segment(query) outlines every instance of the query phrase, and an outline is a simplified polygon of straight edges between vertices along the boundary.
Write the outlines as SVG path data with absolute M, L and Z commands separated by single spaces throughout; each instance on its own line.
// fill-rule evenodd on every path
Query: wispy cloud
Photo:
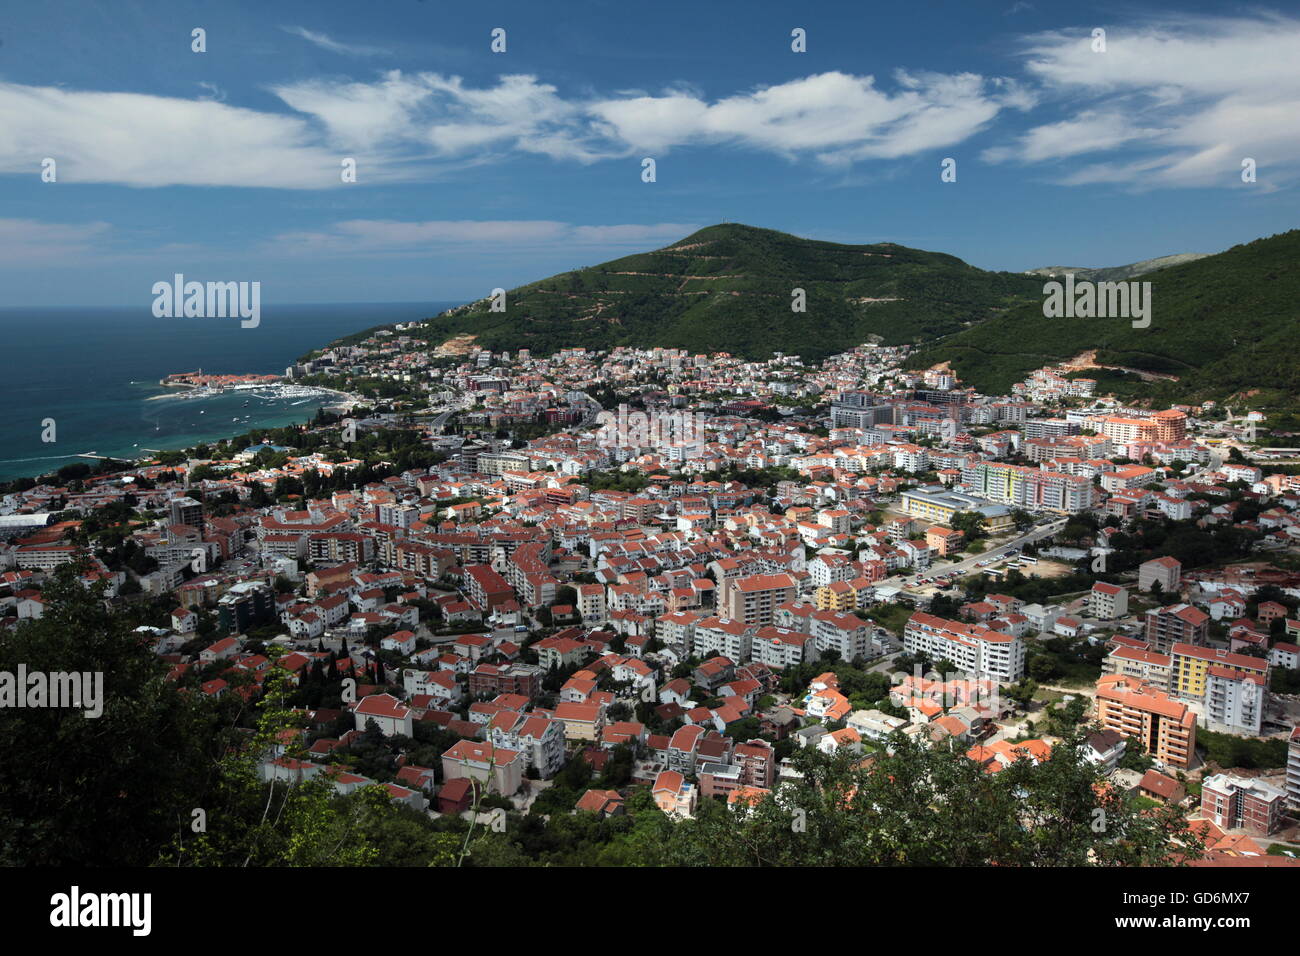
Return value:
M 477 83 L 447 73 L 389 70 L 364 78 L 316 77 L 270 86 L 282 109 L 252 109 L 226 103 L 216 87 L 196 99 L 0 83 L 0 173 L 33 175 L 33 156 L 58 159 L 61 181 L 154 186 L 186 185 L 321 189 L 339 185 L 342 159 L 355 158 L 361 184 L 441 179 L 475 165 L 537 155 L 561 163 L 590 164 L 691 148 L 751 150 L 837 170 L 844 178 L 860 168 L 956 147 L 992 130 L 1009 131 L 981 154 L 986 162 L 1046 165 L 1060 182 L 1180 186 L 1231 185 L 1244 157 L 1257 158 L 1264 188 L 1300 173 L 1300 19 L 1261 15 L 1253 18 L 1204 18 L 1109 29 L 1106 53 L 1092 52 L 1090 28 L 1035 34 L 1022 39 L 1019 77 L 899 69 L 886 77 L 833 70 L 715 96 L 680 84 L 659 90 L 569 93 L 533 74 L 512 74 Z M 383 53 L 294 26 L 284 30 L 334 52 L 360 56 Z M 1035 123 L 1027 129 L 1008 116 L 1032 110 Z
M 285 26 L 281 29 L 314 45 L 329 52 L 341 55 L 356 57 L 363 57 L 385 55 L 389 55 L 391 51 L 381 47 L 344 43 L 333 39 L 324 33 L 313 31 L 301 26 Z
M 82 256 L 100 242 L 112 230 L 110 224 L 102 221 L 66 224 L 45 222 L 26 219 L 0 219 L 0 262 L 9 265 Z
M 1110 182 L 1142 187 L 1194 187 L 1239 185 L 1242 159 L 1256 158 L 1262 187 L 1300 176 L 1300 43 L 1300 20 L 1276 16 L 1253 18 L 1200 18 L 1108 29 L 1105 52 L 1093 52 L 1090 31 L 1042 33 L 1025 40 L 1026 69 L 1049 103 L 1067 116 L 1032 128 L 1007 144 L 986 150 L 984 159 L 994 162 L 1048 163 L 1090 153 L 1122 151 L 1122 155 L 1058 169 L 1060 182 L 1075 184 Z

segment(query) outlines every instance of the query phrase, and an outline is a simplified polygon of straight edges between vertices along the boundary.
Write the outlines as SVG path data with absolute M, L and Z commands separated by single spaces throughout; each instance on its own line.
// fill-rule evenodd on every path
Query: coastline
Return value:
M 92 451 L 127 462 L 142 457 L 144 448 L 176 451 L 258 431 L 307 423 L 320 407 L 346 409 L 371 401 L 337 388 L 303 385 L 295 398 L 274 399 L 269 392 L 226 391 L 207 395 L 190 382 L 164 382 L 169 370 L 208 375 L 208 369 L 242 370 L 262 383 L 284 384 L 283 370 L 303 354 L 378 327 L 427 319 L 452 304 L 444 300 L 419 303 L 309 303 L 280 306 L 274 322 L 264 321 L 250 352 L 250 335 L 217 323 L 185 324 L 183 336 L 172 321 L 160 321 L 145 309 L 115 305 L 95 308 L 51 307 L 36 314 L 24 308 L 0 308 L 0 325 L 26 357 L 6 379 L 7 396 L 26 414 L 13 415 L 0 428 L 0 485 L 50 474 Z M 57 439 L 44 423 L 47 418 L 57 424 Z

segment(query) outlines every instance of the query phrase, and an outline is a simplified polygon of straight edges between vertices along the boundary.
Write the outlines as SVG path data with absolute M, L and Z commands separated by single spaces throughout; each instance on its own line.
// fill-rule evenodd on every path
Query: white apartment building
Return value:
M 991 679 L 1004 682 L 1018 680 L 1024 674 L 1025 652 L 1022 640 L 978 624 L 970 625 L 941 618 L 918 611 L 909 619 L 904 632 L 904 650 L 910 654 L 924 653 L 933 661 L 948 660 L 959 669 L 980 679 Z

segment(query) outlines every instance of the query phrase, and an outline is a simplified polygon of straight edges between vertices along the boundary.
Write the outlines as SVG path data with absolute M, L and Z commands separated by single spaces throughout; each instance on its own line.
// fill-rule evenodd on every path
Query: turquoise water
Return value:
M 0 309 L 0 481 L 50 472 L 86 453 L 133 458 L 148 450 L 176 449 L 268 427 L 306 421 L 329 399 L 266 399 L 239 392 L 205 399 L 151 398 L 180 391 L 156 384 L 167 374 L 202 368 L 205 372 L 279 374 L 298 357 L 337 338 L 378 325 L 426 318 L 458 302 L 263 306 L 259 327 L 242 329 L 237 319 L 154 318 L 149 303 L 140 308 L 98 308 Z M 56 442 L 42 442 L 43 419 L 55 419 Z

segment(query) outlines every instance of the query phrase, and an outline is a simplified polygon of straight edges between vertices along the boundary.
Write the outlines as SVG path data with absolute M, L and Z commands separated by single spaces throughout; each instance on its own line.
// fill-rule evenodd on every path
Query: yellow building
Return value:
M 848 582 L 838 581 L 826 586 L 817 588 L 814 595 L 815 604 L 818 610 L 842 612 L 854 610 L 857 606 L 857 593 Z
M 973 512 L 982 516 L 985 530 L 993 536 L 1014 528 L 1014 519 L 1008 507 L 969 495 L 943 489 L 939 485 L 926 488 L 905 491 L 902 496 L 902 510 L 905 514 L 927 520 L 936 524 L 950 526 L 953 516 L 959 512 Z
M 1264 659 L 1183 643 L 1176 643 L 1171 647 L 1172 667 L 1171 692 L 1180 697 L 1204 698 L 1206 691 L 1206 679 L 1210 667 L 1216 665 L 1266 676 L 1268 672 L 1268 661 Z

